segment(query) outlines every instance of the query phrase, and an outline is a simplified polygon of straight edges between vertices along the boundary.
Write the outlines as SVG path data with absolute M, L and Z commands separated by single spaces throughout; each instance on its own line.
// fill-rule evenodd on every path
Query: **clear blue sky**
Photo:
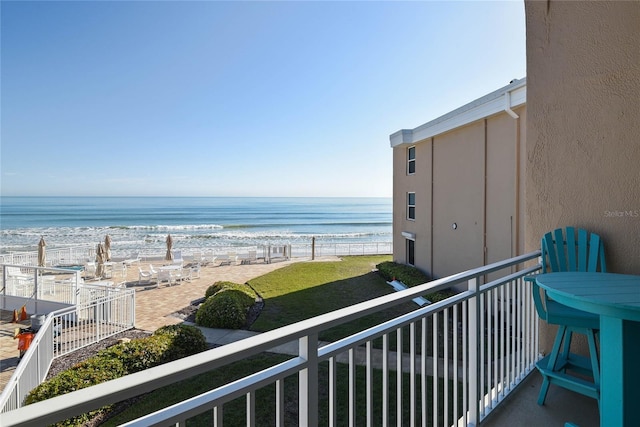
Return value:
M 402 128 L 414 128 L 526 75 L 524 2 L 221 2 L 215 1 L 175 2 L 1 2 L 1 195 L 248 196 L 392 196 L 392 154 L 388 135 Z

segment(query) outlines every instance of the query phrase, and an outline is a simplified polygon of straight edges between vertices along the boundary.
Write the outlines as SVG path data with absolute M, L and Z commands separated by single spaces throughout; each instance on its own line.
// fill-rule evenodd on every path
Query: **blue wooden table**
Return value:
M 601 379 L 600 422 L 601 426 L 640 426 L 640 276 L 606 273 L 559 272 L 536 275 L 536 281 L 541 288 L 545 289 L 549 297 L 564 305 L 600 315 L 600 353 Z

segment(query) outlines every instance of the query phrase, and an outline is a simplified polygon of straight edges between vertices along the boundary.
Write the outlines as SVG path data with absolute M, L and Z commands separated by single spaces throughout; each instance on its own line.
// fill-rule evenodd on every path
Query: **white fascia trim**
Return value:
M 413 129 L 402 129 L 390 135 L 391 148 L 403 145 L 414 144 L 425 139 L 430 138 L 451 130 L 504 111 L 523 105 L 526 101 L 526 78 L 513 81 L 508 85 L 467 104 L 442 116 Z

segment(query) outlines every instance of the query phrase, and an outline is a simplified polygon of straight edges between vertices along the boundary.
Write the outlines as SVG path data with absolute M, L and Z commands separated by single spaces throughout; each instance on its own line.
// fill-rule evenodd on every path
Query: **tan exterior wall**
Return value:
M 427 272 L 431 272 L 431 225 L 432 151 L 431 139 L 418 144 L 396 147 L 393 151 L 394 188 L 393 193 L 393 247 L 394 261 L 406 264 L 406 242 L 401 232 L 415 233 L 416 237 L 416 266 Z M 408 192 L 416 192 L 416 209 L 418 213 L 415 221 L 407 220 L 406 201 Z M 416 172 L 412 175 L 407 175 L 407 147 L 416 147 Z
M 505 114 L 499 115 L 487 120 L 486 169 L 486 193 L 485 220 L 486 248 L 484 264 L 488 264 L 509 258 L 523 253 L 523 212 L 518 205 L 524 202 L 524 170 L 519 162 L 520 152 L 524 150 L 524 135 L 521 131 L 521 122 L 526 120 L 526 109 L 523 107 L 515 110 L 519 117 L 515 119 Z M 489 281 L 498 275 L 489 275 Z
M 394 148 L 394 214 L 393 218 L 394 260 L 406 264 L 406 244 L 402 232 L 415 233 L 415 265 L 435 278 L 442 277 L 520 254 L 524 246 L 523 229 L 524 178 L 522 165 L 527 107 L 522 106 L 514 110 L 521 118 L 515 119 L 503 112 L 416 143 L 416 173 L 410 177 L 406 175 L 407 148 L 413 145 L 401 145 Z M 406 194 L 409 190 L 416 193 L 416 221 L 406 221 Z
M 484 121 L 479 121 L 434 138 L 433 191 L 433 277 L 438 278 L 479 266 L 483 264 L 484 187 L 484 154 L 485 136 Z
M 526 1 L 527 56 L 526 239 L 526 250 L 538 249 L 540 236 L 549 230 L 569 225 L 584 227 L 600 234 L 605 243 L 608 271 L 640 275 L 640 2 L 552 2 Z M 541 338 L 549 350 L 549 339 L 555 331 L 545 330 Z

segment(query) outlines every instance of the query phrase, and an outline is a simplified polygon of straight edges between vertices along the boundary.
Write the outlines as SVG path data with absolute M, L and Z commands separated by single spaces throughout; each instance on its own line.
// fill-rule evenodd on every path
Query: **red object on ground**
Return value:
M 18 350 L 22 352 L 24 352 L 28 350 L 33 339 L 35 335 L 34 333 L 28 332 L 23 332 L 18 335 Z

